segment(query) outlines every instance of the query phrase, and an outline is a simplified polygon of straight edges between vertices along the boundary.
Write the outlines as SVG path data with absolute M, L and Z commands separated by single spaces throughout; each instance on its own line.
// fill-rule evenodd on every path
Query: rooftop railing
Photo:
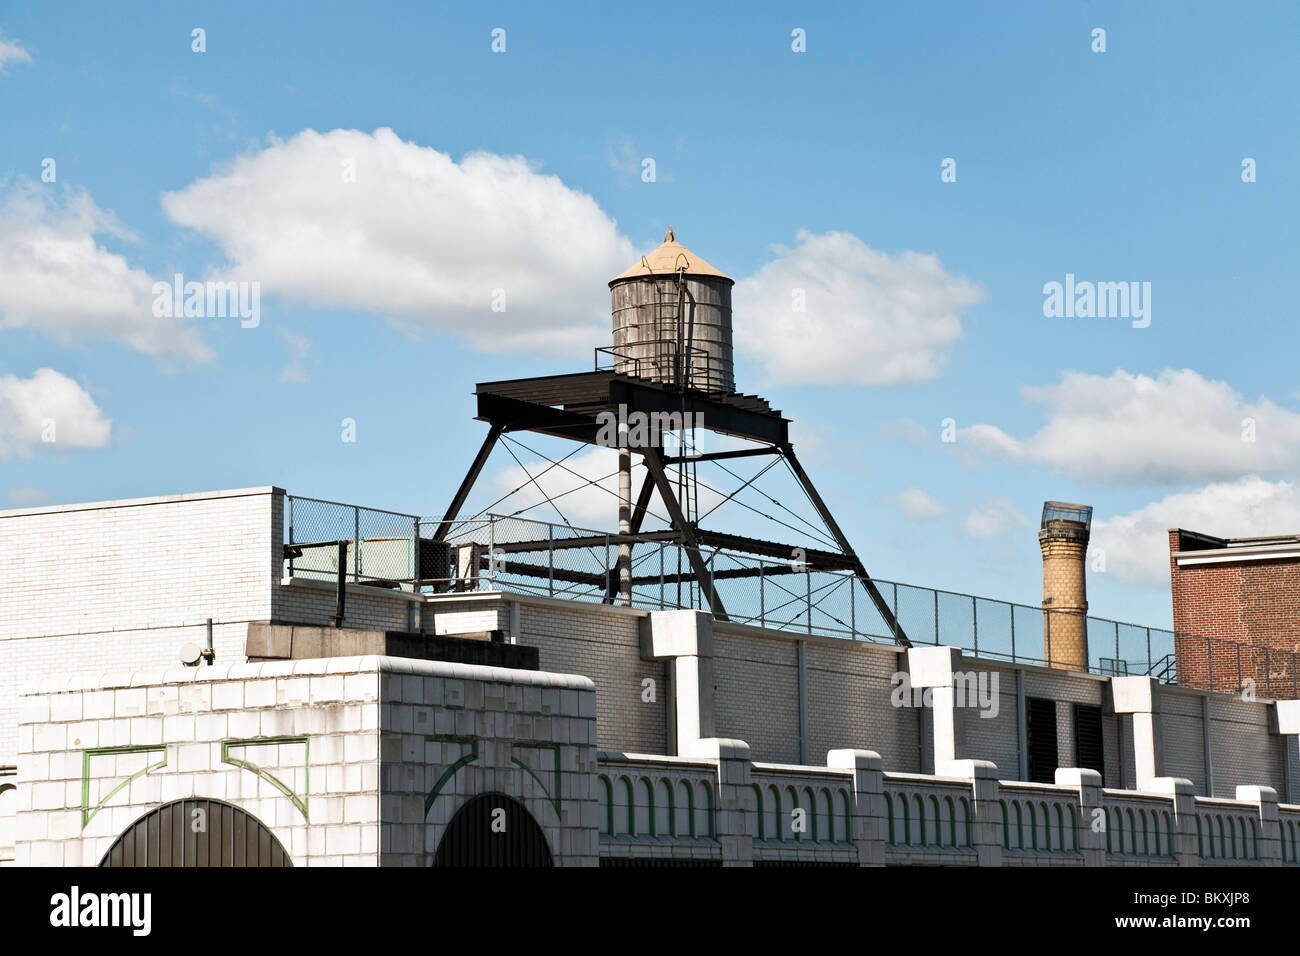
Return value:
M 308 549 L 285 559 L 287 575 L 338 580 L 341 555 L 344 578 L 354 583 L 428 593 L 499 590 L 598 603 L 619 603 L 619 547 L 630 549 L 630 606 L 648 609 L 708 608 L 711 604 L 692 571 L 683 546 L 669 531 L 649 540 L 520 517 L 493 514 L 449 521 L 286 495 L 285 544 L 328 542 L 339 547 Z M 1163 682 L 1219 692 L 1277 698 L 1300 698 L 1300 669 L 1296 653 L 1137 624 L 873 578 L 878 592 L 912 643 L 952 646 L 981 659 L 1079 669 L 1067 653 L 1084 619 L 1088 672 L 1109 676 L 1150 675 Z M 836 638 L 893 643 L 890 628 L 861 581 L 852 572 L 814 569 L 794 555 L 785 561 L 701 545 L 700 551 L 730 622 Z

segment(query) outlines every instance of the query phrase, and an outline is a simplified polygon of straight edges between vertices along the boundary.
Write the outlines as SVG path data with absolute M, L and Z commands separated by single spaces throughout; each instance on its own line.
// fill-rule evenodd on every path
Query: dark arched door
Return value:
M 438 846 L 433 865 L 451 867 L 551 867 L 553 863 L 545 835 L 530 813 L 521 803 L 503 794 L 489 792 L 470 799 L 453 817 Z
M 163 866 L 192 867 L 288 867 L 294 865 L 279 840 L 255 817 L 241 809 L 225 802 L 203 798 L 189 798 L 163 805 L 140 818 L 117 839 L 101 861 L 101 867 L 140 867 Z

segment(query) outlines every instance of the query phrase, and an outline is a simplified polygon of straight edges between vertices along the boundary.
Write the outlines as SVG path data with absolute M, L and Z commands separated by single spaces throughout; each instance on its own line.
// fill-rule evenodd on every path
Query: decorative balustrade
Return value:
M 746 817 L 750 837 L 759 841 L 823 844 L 846 843 L 850 841 L 852 805 L 851 782 L 843 772 L 782 765 L 755 763 L 753 767 L 751 790 L 753 794 L 752 812 L 747 812 Z
M 996 780 L 987 764 L 971 779 L 882 772 L 875 754 L 839 750 L 828 768 L 750 762 L 746 745 L 731 741 L 713 741 L 718 746 L 708 759 L 600 752 L 596 793 L 602 857 L 610 865 L 861 865 L 865 864 L 1012 865 L 1283 865 L 1300 866 L 1300 805 L 1277 805 L 1270 791 L 1241 787 L 1236 800 L 1193 797 L 1188 790 L 1160 793 Z
M 1107 857 L 1121 863 L 1124 858 L 1132 858 L 1131 862 L 1154 863 L 1162 860 L 1172 861 L 1174 854 L 1174 835 L 1176 831 L 1173 802 L 1169 796 L 1149 795 L 1120 790 L 1103 790 L 1105 806 L 1099 822 L 1104 830 Z
M 640 843 L 651 842 L 667 843 L 709 840 L 715 838 L 714 823 L 716 803 L 716 769 L 712 764 L 670 757 L 601 752 L 597 796 L 600 803 L 600 832 L 605 837 Z
M 1203 864 L 1239 865 L 1260 859 L 1258 809 L 1252 804 L 1237 801 L 1197 797 L 1195 801 L 1197 852 Z
M 1004 851 L 1014 854 L 1078 854 L 1080 850 L 1079 828 L 1081 823 L 1081 811 L 1078 792 L 1070 788 L 1043 784 L 1002 781 L 999 785 L 999 797 L 994 823 Z
M 970 782 L 944 779 L 924 775 L 887 773 L 884 777 L 884 796 L 887 825 L 886 840 L 890 847 L 947 850 L 967 850 L 973 848 L 974 834 L 974 811 Z
M 1281 858 L 1284 865 L 1300 865 L 1300 805 L 1279 804 L 1279 836 L 1281 847 Z

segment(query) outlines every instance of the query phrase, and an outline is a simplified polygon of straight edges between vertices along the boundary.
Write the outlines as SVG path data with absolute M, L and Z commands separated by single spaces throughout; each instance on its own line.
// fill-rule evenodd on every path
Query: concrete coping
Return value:
M 843 777 L 852 773 L 851 768 L 832 767 L 808 765 L 797 765 L 753 762 L 752 767 L 755 771 L 771 773 L 816 775 Z
M 597 760 L 616 762 L 666 764 L 686 768 L 708 770 L 715 770 L 715 762 L 694 757 L 617 752 L 619 751 L 597 751 Z
M 245 497 L 287 493 L 277 486 L 260 486 L 248 488 L 189 493 L 174 495 L 75 503 L 6 510 L 0 510 L 0 518 L 63 513 L 157 505 L 239 497 Z
M 595 690 L 595 684 L 585 676 L 450 662 L 368 655 L 366 656 L 244 663 L 138 671 L 83 672 L 43 678 L 23 691 L 20 696 L 166 685 L 200 684 L 228 680 L 259 679 L 365 673 L 377 673 L 479 680 L 500 683 L 577 690 Z
M 905 772 L 884 771 L 884 777 L 886 781 L 923 784 L 953 784 L 968 787 L 971 782 L 967 777 L 942 776 Z
M 1028 792 L 1043 791 L 1061 794 L 1072 795 L 1077 791 L 1077 786 L 1027 781 L 1021 781 L 999 780 L 999 787 L 1003 789 Z

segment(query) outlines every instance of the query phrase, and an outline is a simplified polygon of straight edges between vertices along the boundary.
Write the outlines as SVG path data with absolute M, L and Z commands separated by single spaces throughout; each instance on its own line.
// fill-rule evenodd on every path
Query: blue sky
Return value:
M 1167 625 L 1169 592 L 1158 571 L 1165 526 L 1237 535 L 1300 531 L 1300 501 L 1292 484 L 1300 435 L 1295 359 L 1298 142 L 1293 4 L 1001 4 L 995 11 L 956 4 L 723 5 L 659 3 L 653 11 L 600 4 L 313 4 L 133 4 L 131 15 L 97 4 L 0 6 L 0 195 L 9 242 L 0 241 L 0 395 L 0 506 L 92 500 L 274 483 L 305 494 L 424 514 L 441 513 L 482 436 L 470 393 L 476 381 L 587 369 L 604 332 L 584 338 L 606 293 L 604 282 L 674 227 L 682 243 L 737 279 L 738 388 L 763 394 L 796 421 L 796 445 L 873 575 L 1032 603 L 1041 595 L 1036 514 L 1047 497 L 1093 503 L 1108 564 L 1088 581 L 1093 614 Z M 385 207 L 347 200 L 322 223 L 309 218 L 313 162 L 350 150 L 423 188 L 438 155 L 524 157 L 502 202 L 542 212 L 517 230 L 463 212 L 495 201 L 426 194 L 430 246 L 407 225 L 375 239 Z M 151 278 L 226 276 L 261 282 L 259 327 L 224 319 L 181 319 L 164 344 L 141 344 L 139 318 L 103 304 L 123 268 Z M 530 285 L 508 327 L 486 332 L 454 280 L 444 289 L 417 268 L 421 251 L 462 247 L 469 259 Z M 1065 278 L 1151 283 L 1151 320 L 1045 318 L 1043 285 Z M 782 290 L 829 276 L 807 334 L 844 340 L 792 371 L 780 343 Z M 52 444 L 32 438 L 33 396 L 48 385 L 85 418 Z M 893 378 L 870 370 L 920 347 L 934 362 Z M 439 189 L 501 187 L 462 166 L 442 170 Z M 84 255 L 52 272 L 39 239 L 53 235 Z M 377 293 L 363 267 L 388 251 L 397 263 Z M 862 373 L 815 366 L 838 353 L 862 364 Z M 357 442 L 340 442 L 341 419 L 356 420 Z M 956 159 L 957 182 L 941 182 L 941 161 Z M 806 30 L 807 52 L 791 51 L 792 29 Z M 506 29 L 506 52 L 490 50 L 495 27 Z M 657 181 L 642 181 L 642 158 L 655 159 Z M 206 52 L 191 51 L 193 28 L 206 31 Z M 41 182 L 44 159 L 56 160 L 57 180 Z M 1244 158 L 1256 160 L 1256 182 L 1242 182 Z M 1106 30 L 1106 52 L 1091 50 L 1096 27 Z M 349 261 L 348 236 L 370 250 Z M 48 367 L 73 384 L 33 378 Z M 949 417 L 958 441 L 939 440 Z

